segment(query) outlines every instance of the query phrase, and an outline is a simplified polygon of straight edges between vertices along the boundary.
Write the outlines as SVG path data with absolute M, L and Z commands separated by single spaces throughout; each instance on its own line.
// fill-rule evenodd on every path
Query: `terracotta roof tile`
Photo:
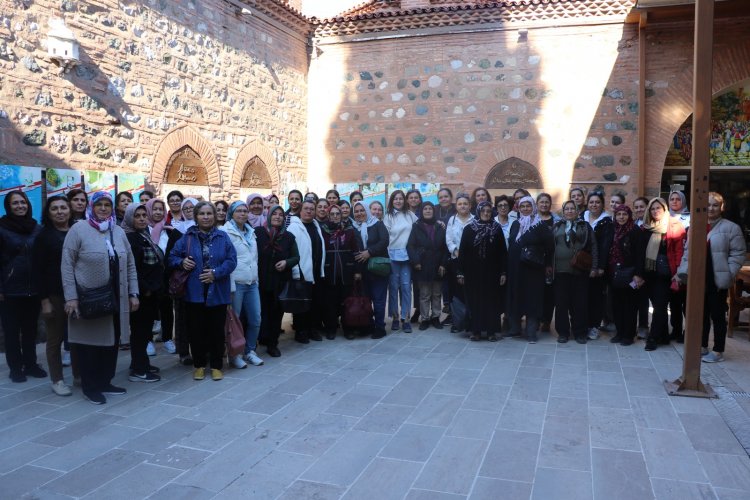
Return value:
M 475 0 L 471 2 L 451 0 L 427 0 L 431 6 L 410 9 L 400 10 L 401 0 L 369 0 L 334 17 L 325 19 L 312 18 L 313 23 L 320 24 L 354 21 L 364 19 L 373 19 L 383 17 L 392 17 L 419 14 L 463 11 L 490 8 L 509 8 L 523 6 L 540 5 L 560 3 L 572 3 L 585 2 L 585 0 Z

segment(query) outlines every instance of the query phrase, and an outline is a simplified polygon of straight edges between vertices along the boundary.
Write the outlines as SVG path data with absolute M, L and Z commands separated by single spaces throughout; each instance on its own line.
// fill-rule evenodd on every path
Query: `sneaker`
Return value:
M 396 331 L 400 330 L 400 323 L 398 319 L 394 319 L 392 323 L 391 328 L 392 331 Z
M 708 363 L 712 363 L 719 362 L 723 361 L 723 353 L 713 351 L 702 357 L 702 361 Z
M 115 386 L 110 383 L 110 384 L 101 391 L 103 394 L 122 395 L 126 394 L 127 392 L 128 391 L 124 388 Z
M 193 376 L 194 380 L 203 380 L 205 377 L 205 368 L 203 367 L 199 367 L 194 370 L 194 372 Z
M 52 391 L 59 396 L 69 396 L 73 393 L 69 386 L 66 385 L 63 380 L 59 380 L 51 385 Z
M 71 358 L 70 351 L 64 350 L 63 349 L 62 358 L 62 366 L 67 367 L 71 366 Z
M 402 329 L 404 333 L 410 333 L 412 332 L 412 328 L 410 322 L 403 320 L 403 324 Z
M 596 340 L 600 337 L 599 332 L 597 328 L 590 328 L 588 334 L 588 339 L 592 340 Z
M 164 350 L 166 350 L 169 354 L 173 354 L 176 353 L 176 347 L 173 340 L 167 340 L 163 345 Z
M 180 356 L 180 364 L 184 365 L 185 366 L 192 366 L 193 364 L 193 360 L 191 356 L 189 355 L 182 355 L 184 356 Z
M 648 328 L 642 327 L 640 328 L 638 328 L 637 335 L 638 338 L 641 339 L 646 339 L 648 335 Z
M 221 370 L 217 369 L 211 369 L 211 377 L 213 381 L 218 381 L 223 379 L 223 374 Z
M 152 332 L 154 335 L 161 334 L 162 332 L 161 321 L 159 320 L 155 320 L 152 327 Z
M 101 405 L 106 403 L 106 397 L 102 393 L 98 392 L 84 392 L 83 394 L 85 399 L 96 405 Z
M 709 352 L 708 348 L 704 347 L 701 347 L 701 356 L 705 356 L 705 355 L 709 354 Z
M 419 330 L 422 331 L 426 330 L 429 328 L 430 324 L 430 322 L 428 321 L 421 321 L 419 324 Z
M 32 365 L 24 368 L 23 373 L 24 375 L 29 376 L 35 378 L 44 378 L 48 375 L 46 371 L 42 369 L 39 365 Z
M 147 355 L 150 356 L 155 356 L 156 354 L 156 350 L 154 345 L 153 342 L 149 342 L 147 345 L 146 350 Z
M 242 355 L 237 355 L 232 358 L 232 365 L 237 369 L 243 369 L 247 368 L 247 364 L 243 359 Z
M 255 350 L 251 350 L 245 357 L 246 361 L 253 365 L 254 366 L 259 366 L 264 364 L 264 361 L 258 356 L 257 355 Z
M 436 318 L 432 318 L 431 323 L 433 327 L 434 328 L 440 330 L 443 328 L 440 320 L 439 317 L 434 317 Z
M 143 374 L 138 374 L 134 372 L 131 372 L 128 378 L 130 382 L 143 382 L 150 383 L 160 381 L 162 378 L 158 375 L 153 373 L 147 372 Z

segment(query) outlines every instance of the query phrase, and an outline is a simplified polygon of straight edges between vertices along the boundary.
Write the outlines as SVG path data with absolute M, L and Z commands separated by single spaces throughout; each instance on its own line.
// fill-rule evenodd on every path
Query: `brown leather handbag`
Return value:
M 180 266 L 172 271 L 168 281 L 168 291 L 170 296 L 174 298 L 181 298 L 186 294 L 187 281 L 189 276 L 192 271 L 188 271 Z M 188 238 L 186 256 L 190 256 L 190 238 L 186 235 L 184 236 Z
M 586 272 L 590 272 L 592 268 L 593 258 L 591 253 L 585 250 L 579 249 L 573 256 L 570 261 L 570 266 L 579 271 Z

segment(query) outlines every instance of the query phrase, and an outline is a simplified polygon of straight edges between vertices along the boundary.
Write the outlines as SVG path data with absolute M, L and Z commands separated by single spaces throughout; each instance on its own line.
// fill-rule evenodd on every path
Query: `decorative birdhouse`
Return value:
M 48 23 L 50 30 L 48 34 L 48 57 L 59 65 L 62 70 L 67 71 L 79 63 L 79 45 L 74 34 L 65 24 L 64 20 L 57 18 L 51 18 Z

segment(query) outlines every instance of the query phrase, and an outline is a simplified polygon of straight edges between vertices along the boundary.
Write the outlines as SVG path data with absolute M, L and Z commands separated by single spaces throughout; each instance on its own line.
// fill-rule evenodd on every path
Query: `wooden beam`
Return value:
M 695 11 L 693 82 L 693 139 L 691 201 L 691 219 L 689 240 L 687 305 L 686 316 L 686 333 L 685 338 L 682 376 L 673 382 L 664 382 L 670 395 L 681 395 L 699 397 L 713 397 L 713 392 L 709 386 L 700 381 L 701 359 L 700 350 L 701 346 L 704 304 L 706 263 L 707 251 L 706 239 L 707 233 L 707 210 L 709 185 L 710 145 L 711 125 L 713 24 L 714 20 L 714 0 L 696 0 Z
M 645 27 L 648 21 L 648 13 L 644 12 L 641 16 L 639 27 L 639 76 L 638 99 L 639 106 L 638 125 L 638 180 L 637 184 L 638 192 L 638 196 L 646 196 L 646 133 L 646 94 L 645 90 L 646 82 L 646 50 L 647 44 Z

